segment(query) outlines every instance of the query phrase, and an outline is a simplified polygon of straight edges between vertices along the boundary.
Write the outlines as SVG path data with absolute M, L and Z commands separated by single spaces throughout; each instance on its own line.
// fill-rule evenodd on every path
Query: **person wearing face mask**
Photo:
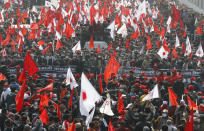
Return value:
M 156 129 L 159 130 L 163 127 L 162 126 L 166 125 L 168 119 L 169 120 L 173 121 L 173 119 L 172 118 L 168 116 L 168 110 L 164 109 L 162 112 L 162 115 L 158 117 L 158 118 L 153 121 L 156 126 Z
M 181 99 L 180 104 L 176 109 L 175 111 L 176 121 L 177 124 L 180 124 L 181 119 L 183 119 L 187 120 L 188 116 L 188 115 L 187 111 L 188 113 L 187 105 L 186 105 L 184 100 L 182 100 Z

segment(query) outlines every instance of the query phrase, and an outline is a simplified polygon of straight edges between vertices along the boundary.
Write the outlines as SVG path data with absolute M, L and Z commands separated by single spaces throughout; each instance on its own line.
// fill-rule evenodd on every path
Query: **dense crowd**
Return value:
M 84 0 L 62 0 L 57 7 L 53 6 L 37 8 L 31 8 L 25 9 L 18 0 L 0 4 L 0 44 L 0 92 L 1 96 L 0 103 L 0 131 L 74 131 L 72 130 L 81 131 L 152 131 L 156 130 L 167 131 L 201 131 L 204 126 L 204 79 L 202 75 L 196 77 L 192 76 L 189 82 L 184 82 L 181 70 L 188 69 L 198 69 L 203 70 L 204 64 L 203 56 L 198 56 L 197 51 L 199 45 L 203 46 L 204 33 L 202 33 L 203 19 L 203 15 L 197 13 L 173 0 L 147 0 L 145 17 L 142 13 L 138 19 L 135 11 L 143 2 L 143 0 L 126 0 L 122 1 L 118 0 L 111 1 L 107 0 L 92 1 L 88 3 Z M 108 45 L 104 48 L 96 47 L 90 49 L 81 44 L 82 49 L 75 52 L 71 49 L 80 41 L 83 41 L 81 35 L 84 30 L 89 40 L 94 33 L 94 29 L 89 29 L 94 25 L 101 26 L 104 30 L 114 21 L 117 25 L 117 31 L 115 28 L 115 40 L 112 38 L 111 29 L 108 30 L 111 37 L 104 38 Z M 24 65 L 33 62 L 38 66 L 66 66 L 75 65 L 76 68 L 73 76 L 78 86 L 72 89 L 72 78 L 68 84 L 66 83 L 68 78 L 58 79 L 52 76 L 48 78 L 41 77 L 39 71 L 30 76 L 31 68 Z M 94 112 L 93 118 L 87 123 L 87 116 L 81 115 L 79 99 L 89 97 L 81 93 L 82 72 L 101 96 L 101 100 L 96 102 L 93 109 L 88 112 Z M 104 72 L 113 56 L 120 66 L 119 73 L 109 70 L 111 73 L 107 80 Z M 143 72 L 139 77 L 135 77 L 135 67 L 143 69 L 152 69 L 158 72 L 157 76 L 150 77 Z M 108 97 L 111 108 L 108 112 L 100 111 L 104 102 Z M 126 25 L 128 35 L 124 37 L 124 32 L 120 33 L 116 32 L 124 25 Z M 28 17 L 31 25 L 29 28 L 19 27 L 23 23 L 25 26 Z M 164 47 L 164 52 L 168 53 L 167 57 L 162 56 L 157 52 Z M 19 96 L 23 96 L 22 109 L 19 110 Z M 159 97 L 154 97 L 154 90 L 157 86 L 159 90 Z M 15 69 L 16 74 L 9 74 L 9 68 Z M 176 38 L 179 37 L 179 46 L 175 48 Z M 187 40 L 189 37 L 191 49 L 189 50 Z M 17 28 L 11 26 L 16 20 Z M 167 24 L 170 15 L 172 18 L 170 24 Z M 166 74 L 160 69 L 169 69 Z M 151 96 L 151 99 L 143 100 L 147 96 Z M 128 72 L 123 70 L 123 68 L 129 68 Z M 176 20 L 177 16 L 179 10 L 179 20 Z M 25 78 L 21 79 L 23 72 Z M 201 27 L 200 32 L 196 31 Z M 164 28 L 164 37 L 162 32 Z M 70 34 L 72 29 L 75 30 Z M 28 62 L 25 58 L 29 58 Z M 96 23 L 96 16 L 98 20 Z

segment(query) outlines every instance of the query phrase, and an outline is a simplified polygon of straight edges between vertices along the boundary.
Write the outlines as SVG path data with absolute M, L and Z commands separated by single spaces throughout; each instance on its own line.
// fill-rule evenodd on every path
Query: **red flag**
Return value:
M 0 35 L 0 44 L 2 41 L 2 32 Z
M 19 7 L 17 9 L 17 16 L 20 17 L 21 17 L 21 15 Z
M 54 103 L 55 110 L 57 110 L 57 115 L 58 115 L 60 122 L 61 120 L 61 112 L 58 104 Z
M 197 34 L 200 35 L 202 35 L 202 25 L 198 26 L 196 30 L 197 30 Z
M 40 115 L 41 116 L 39 116 L 42 121 L 43 124 L 47 124 L 48 122 L 48 118 L 47 109 L 45 108 Z
M 129 39 L 128 37 L 126 44 L 126 48 L 129 52 L 130 51 L 129 44 Z
M 1 44 L 1 46 L 8 45 L 10 40 L 10 36 L 11 35 L 7 34 L 6 38 Z
M 190 115 L 188 118 L 188 119 L 185 126 L 184 131 L 193 131 L 193 110 L 191 110 Z
M 39 27 L 38 23 L 32 23 L 30 27 L 30 29 L 34 30 L 39 29 Z
M 68 109 L 72 106 L 73 100 L 74 88 L 73 88 L 71 92 L 71 95 L 69 101 Z
M 45 44 L 45 42 L 41 40 L 38 42 L 38 46 L 41 46 Z
M 118 96 L 118 112 L 120 115 L 124 113 L 123 109 L 124 107 L 124 105 L 121 92 L 120 91 L 119 89 Z
M 159 50 L 160 47 L 159 40 L 157 40 L 157 47 Z
M 117 74 L 118 70 L 119 70 L 120 66 L 118 62 L 114 57 L 114 56 L 111 55 L 111 57 L 107 66 L 106 67 L 105 71 L 104 72 L 104 79 L 107 84 L 109 80 L 108 80 L 111 76 L 112 72 L 113 73 Z
M 188 95 L 187 94 L 187 99 L 189 108 L 192 110 L 198 110 L 198 108 L 196 104 L 192 101 Z
M 119 28 L 121 25 L 121 18 L 119 17 L 118 16 L 116 12 L 115 25 L 118 25 Z
M 0 74 L 0 81 L 5 80 L 6 80 L 6 78 L 1 72 Z
M 58 38 L 56 46 L 56 50 L 59 50 L 60 47 L 64 47 L 63 46 Z
M 180 17 L 180 11 L 177 9 L 176 8 L 173 4 L 172 6 L 173 14 L 173 19 L 178 22 Z
M 41 95 L 41 97 L 39 105 L 39 109 L 43 109 L 44 106 L 48 106 L 49 98 L 46 93 L 43 95 Z
M 100 74 L 98 75 L 99 81 L 99 85 L 101 93 L 103 93 L 102 80 L 102 75 Z
M 98 52 L 96 53 L 101 53 L 101 49 L 99 44 L 96 51 Z
M 65 33 L 66 33 L 67 38 L 69 38 L 74 32 L 74 30 L 69 23 L 70 22 L 67 22 L 66 27 Z
M 27 30 L 24 25 L 22 29 L 22 34 L 25 35 L 27 34 Z
M 75 131 L 75 122 L 73 121 L 69 128 L 68 127 L 67 131 Z
M 47 47 L 42 51 L 41 52 L 43 55 L 49 50 L 52 45 L 52 43 L 51 43 L 47 46 L 49 47 Z
M 46 87 L 42 89 L 38 89 L 37 92 L 48 91 L 54 92 L 53 91 L 53 83 L 50 83 L 50 84 L 46 86 Z
M 10 3 L 8 2 L 6 3 L 5 4 L 4 6 L 8 9 L 9 7 L 10 9 Z
M 178 55 L 177 52 L 175 48 L 175 46 L 172 51 L 172 53 L 175 59 L 176 57 L 177 59 Z
M 163 44 L 163 48 L 170 53 L 170 50 L 165 39 L 164 38 Z
M 165 35 L 165 31 L 166 32 L 164 27 L 163 27 L 160 33 L 160 34 L 163 39 Z
M 148 36 L 147 40 L 147 44 L 146 49 L 149 50 L 150 50 L 152 46 L 150 36 Z
M 111 121 L 109 121 L 108 130 L 109 131 L 114 131 L 115 130 L 113 125 Z
M 131 35 L 131 39 L 134 39 L 132 38 L 137 39 L 138 39 L 139 34 L 140 36 L 138 29 Z
M 111 44 L 109 44 L 107 48 L 108 52 L 109 52 L 111 48 Z
M 93 36 L 92 34 L 90 40 L 89 44 L 89 48 L 94 48 L 94 43 Z
M 169 99 L 171 103 L 172 106 L 178 106 L 177 99 L 177 97 L 175 93 L 169 88 L 168 89 L 169 95 Z
M 25 80 L 21 87 L 18 93 L 15 98 L 16 106 L 17 113 L 18 112 L 20 112 L 22 108 L 23 104 L 24 97 L 24 93 L 26 86 L 26 82 Z
M 63 99 L 67 91 L 67 89 L 63 89 L 61 92 L 60 99 L 61 101 Z
M 183 51 L 183 53 L 185 53 L 185 49 L 186 51 L 185 46 L 183 42 L 182 45 L 181 44 Z

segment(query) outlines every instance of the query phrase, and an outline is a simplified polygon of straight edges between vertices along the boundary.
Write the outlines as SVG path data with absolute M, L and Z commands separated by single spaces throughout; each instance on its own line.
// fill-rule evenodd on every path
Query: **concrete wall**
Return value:
M 199 13 L 204 14 L 204 0 L 178 0 L 179 2 L 189 7 L 190 8 L 191 8 L 195 11 Z

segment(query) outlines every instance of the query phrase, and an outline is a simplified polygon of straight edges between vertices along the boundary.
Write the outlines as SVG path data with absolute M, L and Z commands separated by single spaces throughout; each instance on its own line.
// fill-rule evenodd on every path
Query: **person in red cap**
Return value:
M 163 82 L 166 76 L 161 70 L 160 74 L 157 75 L 157 82 L 159 83 Z
M 195 88 L 193 90 L 197 92 L 201 90 L 200 89 L 197 83 L 196 82 L 196 77 L 192 77 L 190 78 L 191 82 L 187 84 L 187 86 L 188 88 L 190 84 L 191 85 Z

